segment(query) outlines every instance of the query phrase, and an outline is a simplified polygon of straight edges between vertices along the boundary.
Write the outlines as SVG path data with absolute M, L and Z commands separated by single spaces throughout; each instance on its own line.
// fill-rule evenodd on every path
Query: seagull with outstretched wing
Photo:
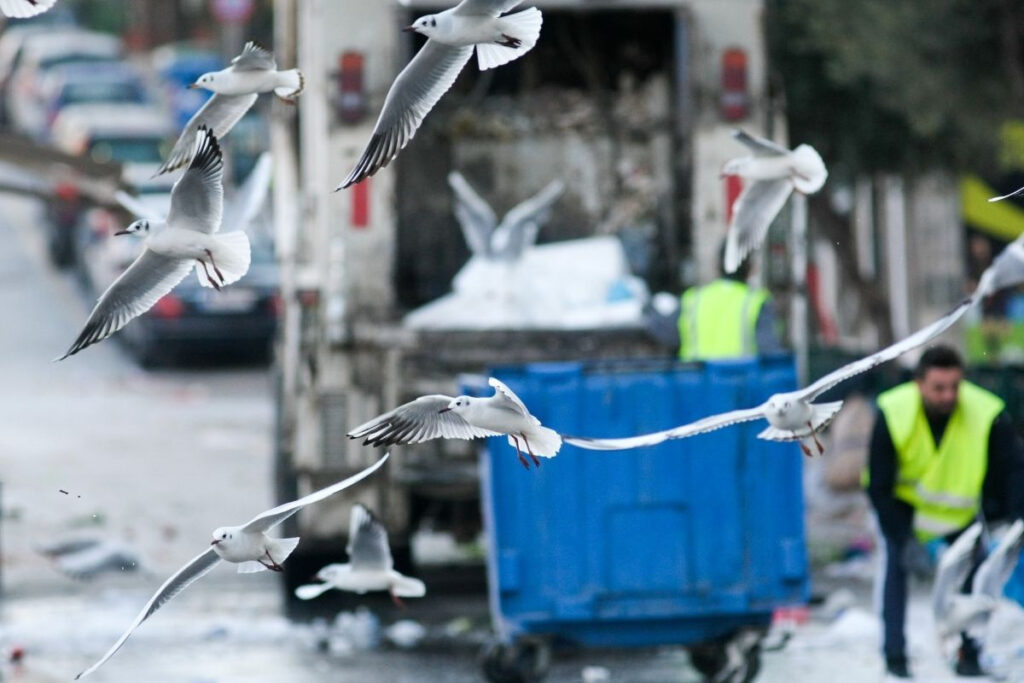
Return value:
M 538 467 L 540 463 L 536 456 L 553 457 L 560 451 L 562 439 L 558 433 L 544 426 L 531 414 L 518 396 L 499 380 L 491 377 L 487 383 L 496 390 L 492 396 L 480 398 L 465 396 L 428 395 L 420 397 L 351 430 L 347 436 L 352 439 L 363 438 L 366 445 L 385 446 L 400 444 L 414 444 L 438 438 L 472 439 L 493 436 L 508 435 L 509 443 L 514 446 L 521 464 L 529 470 L 529 464 L 521 452 L 524 448 Z
M 534 245 L 540 228 L 550 215 L 552 205 L 564 193 L 564 183 L 559 180 L 552 181 L 536 194 L 510 209 L 498 224 L 494 210 L 469 184 L 460 172 L 454 171 L 448 175 L 448 182 L 455 195 L 455 214 L 473 256 L 509 262 L 519 259 L 526 250 Z
M 190 163 L 194 139 L 199 130 L 204 127 L 209 128 L 219 138 L 224 137 L 255 103 L 259 94 L 272 91 L 283 100 L 290 103 L 304 90 L 304 78 L 298 69 L 279 71 L 273 53 L 250 41 L 226 69 L 201 75 L 189 88 L 210 90 L 214 93 L 187 123 L 167 158 L 156 173 L 159 175 L 182 167 Z
M 217 528 L 213 533 L 210 546 L 170 577 L 151 598 L 128 628 L 100 660 L 76 676 L 76 680 L 89 675 L 101 666 L 121 648 L 134 630 L 171 599 L 208 572 L 221 560 L 238 564 L 238 573 L 252 573 L 265 570 L 282 571 L 281 563 L 297 548 L 299 538 L 270 538 L 266 533 L 307 506 L 325 499 L 356 484 L 375 472 L 386 462 L 390 454 L 386 453 L 377 462 L 348 478 L 296 500 L 277 506 L 258 515 L 243 525 Z
M 402 606 L 401 597 L 422 597 L 427 593 L 423 581 L 395 572 L 386 529 L 370 510 L 361 504 L 354 504 L 350 514 L 349 540 L 346 550 L 349 556 L 349 563 L 326 565 L 315 575 L 321 583 L 302 585 L 296 588 L 295 595 L 304 600 L 312 599 L 331 589 L 349 591 L 361 594 L 374 591 L 387 591 L 397 605 Z
M 726 273 L 735 272 L 749 252 L 762 245 L 771 223 L 785 204 L 794 189 L 804 194 L 813 194 L 823 186 L 828 174 L 823 160 L 813 147 L 803 144 L 791 151 L 769 140 L 752 135 L 736 128 L 732 136 L 750 149 L 753 156 L 731 159 L 723 166 L 722 175 L 739 175 L 744 181 L 744 186 L 733 207 L 732 219 L 727 232 L 724 266 Z
M 102 294 L 77 338 L 59 360 L 63 360 L 89 346 L 105 339 L 145 312 L 182 281 L 197 264 L 203 268 L 196 273 L 202 286 L 220 288 L 238 280 L 248 271 L 251 253 L 249 240 L 244 231 L 215 234 L 220 228 L 223 208 L 222 153 L 216 138 L 209 129 L 203 128 L 195 141 L 196 150 L 188 169 L 172 187 L 170 210 L 164 222 L 155 218 L 141 218 L 114 235 L 133 235 L 145 238 L 145 248 L 130 266 Z M 133 204 L 129 195 L 121 195 L 121 203 Z
M 404 30 L 418 32 L 429 39 L 397 77 L 386 97 L 383 107 L 365 150 L 349 175 L 336 189 L 344 189 L 374 174 L 393 160 L 412 138 L 426 116 L 454 83 L 476 48 L 479 70 L 494 68 L 516 59 L 532 49 L 539 37 L 542 23 L 542 13 L 534 7 L 507 15 L 523 0 L 463 0 L 456 6 L 436 14 L 421 17 Z

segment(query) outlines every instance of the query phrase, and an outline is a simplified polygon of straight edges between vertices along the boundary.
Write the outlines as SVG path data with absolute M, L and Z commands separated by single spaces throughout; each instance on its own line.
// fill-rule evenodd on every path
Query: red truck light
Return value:
M 748 117 L 750 100 L 747 88 L 747 79 L 748 63 L 746 51 L 738 48 L 729 48 L 722 53 L 721 74 L 720 111 L 723 119 L 727 121 L 737 121 Z

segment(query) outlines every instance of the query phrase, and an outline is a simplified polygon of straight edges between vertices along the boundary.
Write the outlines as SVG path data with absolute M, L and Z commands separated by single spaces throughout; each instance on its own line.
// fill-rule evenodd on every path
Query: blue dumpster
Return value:
M 568 446 L 536 470 L 525 471 L 504 439 L 488 439 L 481 461 L 482 506 L 488 539 L 489 598 L 496 631 L 506 644 L 530 635 L 543 635 L 587 646 L 643 646 L 708 642 L 747 626 L 768 626 L 775 607 L 804 603 L 808 595 L 808 572 L 804 538 L 800 451 L 795 445 L 766 442 L 755 437 L 766 424 L 753 422 L 645 449 L 614 452 L 587 451 Z M 664 429 L 719 412 L 756 405 L 775 392 L 790 390 L 796 385 L 794 364 L 789 357 L 767 361 L 730 361 L 693 365 L 633 362 L 609 363 L 547 363 L 494 369 L 491 374 L 506 383 L 544 424 L 564 434 L 617 438 Z M 488 388 L 464 386 L 467 394 L 490 394 Z

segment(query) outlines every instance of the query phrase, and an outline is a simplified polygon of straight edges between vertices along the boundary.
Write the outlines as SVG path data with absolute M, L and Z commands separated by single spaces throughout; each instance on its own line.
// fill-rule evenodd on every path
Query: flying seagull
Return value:
M 541 29 L 542 13 L 533 7 L 513 14 L 506 14 L 523 0 L 463 0 L 457 6 L 436 14 L 421 17 L 404 30 L 417 32 L 427 37 L 428 41 L 397 77 L 386 97 L 382 110 L 366 148 L 353 170 L 337 190 L 346 188 L 372 175 L 392 161 L 413 136 L 425 117 L 450 88 L 476 48 L 478 66 L 481 71 L 502 65 L 523 55 L 535 45 Z
M 723 166 L 722 175 L 735 175 L 744 179 L 744 187 L 733 207 L 732 219 L 728 228 L 724 264 L 726 273 L 734 273 L 750 251 L 758 247 L 763 241 L 770 225 L 794 189 L 805 194 L 813 194 L 822 187 L 828 175 L 825 165 L 817 151 L 805 143 L 791 151 L 769 140 L 751 135 L 737 128 L 732 135 L 753 152 L 752 156 L 731 159 Z
M 1004 588 L 1017 566 L 1024 543 L 1024 520 L 1017 519 L 1004 533 L 996 546 L 978 566 L 971 581 L 969 594 L 963 592 L 964 585 L 979 554 L 984 552 L 986 536 L 979 521 L 973 524 L 942 554 L 937 571 L 932 593 L 933 616 L 940 643 L 943 648 L 949 639 L 966 632 L 973 638 L 983 638 L 988 622 L 1003 596 Z
M 281 99 L 290 103 L 304 90 L 304 78 L 298 69 L 279 71 L 273 54 L 250 40 L 228 67 L 220 71 L 203 74 L 189 87 L 195 89 L 206 89 L 215 93 L 189 120 L 167 158 L 155 175 L 160 175 L 184 166 L 190 162 L 195 135 L 204 126 L 212 130 L 216 137 L 223 138 L 253 105 L 259 94 L 272 91 Z
M 932 608 L 934 621 L 941 640 L 964 631 L 976 620 L 989 613 L 994 604 L 986 598 L 962 593 L 962 589 L 978 556 L 984 553 L 984 526 L 979 520 L 970 526 L 943 552 L 937 567 L 932 592 Z
M 351 430 L 348 434 L 348 438 L 365 438 L 363 444 L 378 446 L 419 443 L 437 438 L 471 439 L 492 436 L 507 435 L 510 444 L 515 447 L 520 462 L 529 470 L 529 464 L 521 452 L 525 448 L 536 466 L 541 465 L 536 456 L 554 457 L 561 447 L 562 439 L 558 433 L 542 425 L 538 419 L 530 414 L 523 402 L 502 382 L 492 377 L 487 383 L 496 390 L 493 396 L 482 398 L 463 396 L 429 395 L 418 398 Z
M 0 10 L 6 17 L 21 18 L 28 18 L 45 12 L 55 5 L 58 0 L 0 0 Z
M 346 550 L 349 556 L 349 562 L 344 564 L 331 564 L 324 567 L 317 573 L 317 579 L 323 583 L 301 585 L 295 589 L 295 595 L 304 600 L 312 599 L 331 589 L 345 590 L 363 594 L 370 591 L 388 591 L 397 605 L 402 606 L 400 597 L 423 597 L 427 591 L 424 583 L 417 579 L 405 576 L 393 569 L 393 561 L 388 541 L 388 534 L 382 523 L 363 504 L 354 504 L 350 514 L 349 540 Z
M 732 411 L 712 416 L 675 428 L 633 437 L 602 439 L 562 435 L 563 442 L 582 448 L 594 450 L 619 450 L 660 444 L 667 440 L 688 437 L 736 424 L 764 418 L 770 426 L 759 434 L 759 438 L 774 441 L 799 441 L 803 452 L 812 456 L 810 441 L 820 454 L 823 448 L 816 433 L 825 428 L 842 406 L 842 401 L 813 403 L 819 396 L 840 383 L 898 357 L 933 340 L 955 324 L 966 311 L 984 298 L 1003 288 L 1024 283 L 1024 235 L 1005 247 L 981 276 L 974 292 L 937 320 L 907 337 L 873 354 L 848 364 L 826 375 L 803 389 L 774 395 L 758 407 Z
M 116 653 L 136 628 L 166 603 L 208 572 L 221 560 L 239 564 L 238 573 L 252 573 L 265 570 L 282 571 L 280 564 L 288 557 L 298 544 L 299 538 L 270 538 L 265 533 L 307 506 L 323 500 L 359 482 L 380 468 L 390 455 L 386 453 L 377 462 L 353 476 L 294 501 L 283 504 L 261 513 L 245 524 L 238 526 L 221 527 L 213 530 L 211 545 L 168 579 L 156 592 L 128 628 L 100 660 L 76 676 L 76 680 L 91 674 Z
M 146 311 L 184 279 L 197 263 L 203 267 L 196 273 L 201 284 L 218 289 L 241 278 L 250 266 L 250 247 L 248 238 L 242 230 L 215 236 L 221 224 L 223 201 L 222 171 L 223 167 L 221 149 L 211 130 L 202 127 L 195 141 L 195 153 L 188 169 L 172 187 L 169 213 L 165 221 L 139 219 L 114 235 L 134 235 L 145 238 L 145 248 L 128 269 L 115 280 L 99 299 L 80 334 L 60 361 L 109 336 Z
M 448 182 L 455 195 L 455 213 L 467 243 L 473 255 L 493 260 L 516 261 L 526 249 L 534 245 L 541 225 L 548 219 L 552 205 L 565 190 L 564 183 L 559 180 L 552 181 L 538 193 L 510 209 L 499 223 L 492 208 L 469 184 L 460 172 L 454 171 L 448 175 Z
M 640 436 L 617 439 L 597 439 L 563 436 L 565 443 L 592 450 L 616 450 L 656 445 L 670 439 L 682 438 L 757 419 L 766 419 L 770 425 L 757 436 L 770 441 L 799 441 L 802 451 L 810 457 L 813 453 L 811 445 L 821 454 L 824 449 L 816 434 L 827 426 L 842 407 L 843 401 L 814 403 L 819 396 L 840 383 L 880 365 L 932 340 L 954 324 L 974 302 L 968 297 L 941 318 L 906 338 L 869 356 L 848 364 L 828 374 L 806 387 L 795 391 L 775 394 L 762 404 L 753 408 L 732 411 L 709 417 L 675 428 Z
M 104 573 L 122 573 L 139 571 L 142 563 L 137 551 L 122 540 L 115 538 L 85 537 L 72 537 L 38 547 L 38 552 L 54 561 L 55 568 L 70 578 L 78 580 L 89 580 Z

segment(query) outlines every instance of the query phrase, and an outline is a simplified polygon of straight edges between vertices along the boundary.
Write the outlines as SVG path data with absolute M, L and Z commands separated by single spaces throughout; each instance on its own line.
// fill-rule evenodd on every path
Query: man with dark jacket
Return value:
M 963 379 L 963 361 L 952 347 L 938 345 L 922 353 L 914 379 L 878 396 L 879 415 L 874 428 L 869 451 L 867 492 L 876 512 L 885 550 L 882 616 L 884 627 L 884 653 L 889 674 L 909 679 L 904 630 L 907 595 L 905 556 L 912 534 L 922 543 L 939 537 L 952 541 L 981 514 L 986 520 L 1015 519 L 1024 515 L 1024 456 L 1002 399 Z M 979 663 L 979 645 L 964 633 L 955 672 L 967 676 L 984 675 Z

